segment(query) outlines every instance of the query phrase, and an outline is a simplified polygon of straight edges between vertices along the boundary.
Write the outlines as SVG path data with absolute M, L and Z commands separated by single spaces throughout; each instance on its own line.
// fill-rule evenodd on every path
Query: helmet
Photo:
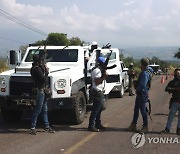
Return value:
M 133 63 L 130 63 L 130 66 L 133 66 Z
M 105 58 L 103 57 L 99 57 L 98 60 L 98 62 L 103 63 L 105 62 Z
M 146 58 L 142 58 L 141 60 L 141 64 L 145 66 L 148 66 L 149 64 L 149 60 Z

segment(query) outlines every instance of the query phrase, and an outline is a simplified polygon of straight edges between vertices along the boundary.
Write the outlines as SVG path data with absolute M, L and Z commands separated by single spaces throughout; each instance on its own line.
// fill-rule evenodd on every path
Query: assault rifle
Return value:
M 108 67 L 107 65 L 108 65 L 110 58 L 110 57 L 112 53 L 112 50 L 110 50 L 111 52 L 109 53 L 108 54 L 108 55 L 105 62 L 103 64 L 102 68 L 102 72 L 104 72 L 108 69 L 112 69 L 116 67 L 116 64 L 113 65 Z

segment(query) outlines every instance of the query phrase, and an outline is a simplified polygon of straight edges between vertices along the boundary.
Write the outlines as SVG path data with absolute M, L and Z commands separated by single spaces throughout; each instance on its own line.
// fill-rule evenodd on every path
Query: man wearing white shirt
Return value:
M 95 132 L 99 132 L 99 130 L 105 130 L 105 128 L 101 123 L 101 113 L 103 109 L 103 106 L 105 102 L 105 97 L 103 92 L 104 90 L 104 81 L 107 77 L 107 75 L 106 71 L 102 69 L 105 61 L 104 57 L 99 57 L 97 61 L 98 62 L 98 66 L 94 68 L 91 74 L 92 82 L 92 87 L 90 96 L 93 102 L 93 108 L 89 119 L 89 123 L 88 130 L 91 131 Z

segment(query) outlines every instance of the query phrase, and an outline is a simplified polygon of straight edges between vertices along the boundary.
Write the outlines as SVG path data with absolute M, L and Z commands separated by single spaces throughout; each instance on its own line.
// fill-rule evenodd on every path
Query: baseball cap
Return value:
M 103 57 L 99 57 L 98 60 L 99 62 L 104 63 L 105 62 L 105 58 Z

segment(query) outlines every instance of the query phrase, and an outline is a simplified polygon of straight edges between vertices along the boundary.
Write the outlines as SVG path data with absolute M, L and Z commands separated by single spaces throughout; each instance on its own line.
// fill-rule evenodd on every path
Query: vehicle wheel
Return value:
M 119 93 L 119 97 L 122 98 L 123 98 L 123 97 L 125 90 L 123 85 L 121 85 Z
M 1 109 L 1 114 L 3 119 L 8 122 L 16 122 L 20 120 L 22 115 L 22 111 L 18 111 L 10 110 L 2 108 Z
M 73 109 L 68 113 L 70 122 L 73 124 L 80 124 L 84 121 L 86 110 L 86 100 L 83 92 L 81 90 L 75 99 L 74 109 Z

